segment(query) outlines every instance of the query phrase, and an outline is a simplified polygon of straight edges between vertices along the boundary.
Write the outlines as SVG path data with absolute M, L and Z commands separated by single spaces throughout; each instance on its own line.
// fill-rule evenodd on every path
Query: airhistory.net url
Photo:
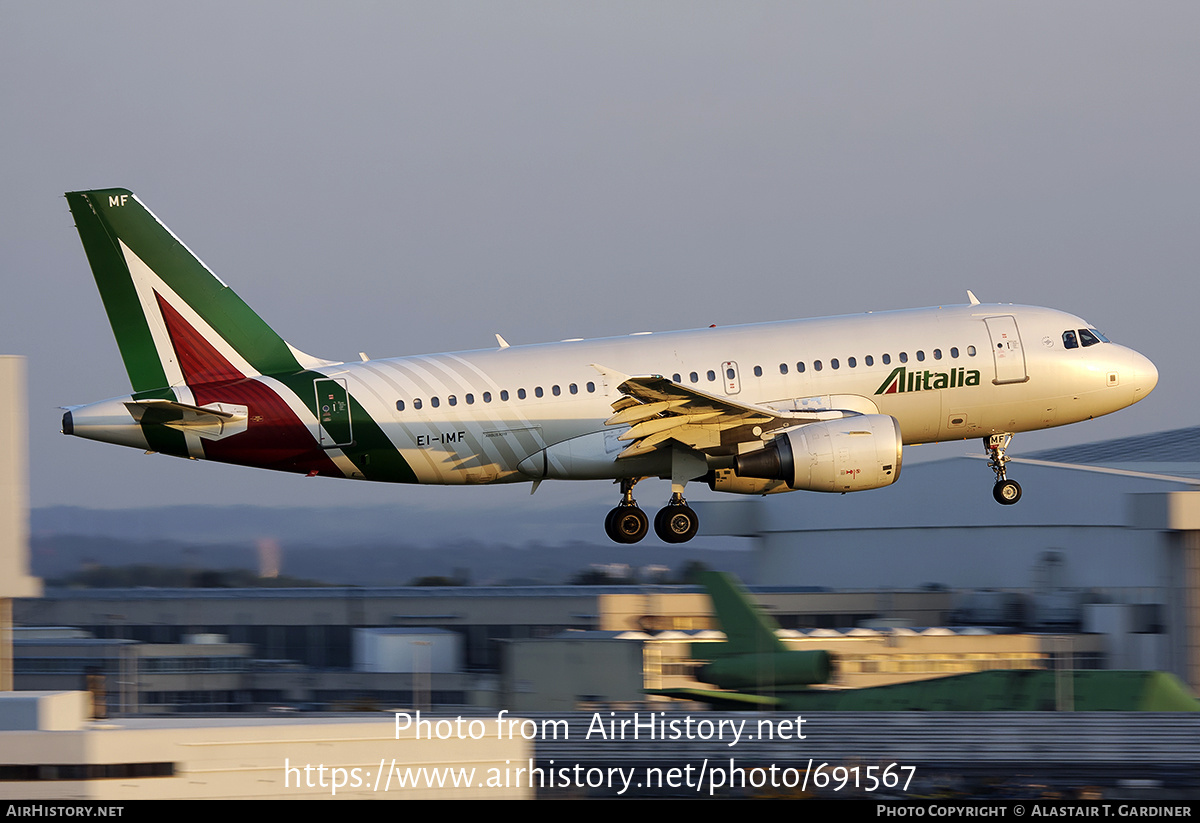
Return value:
M 582 765 L 560 766 L 551 761 L 543 768 L 530 759 L 527 766 L 495 766 L 484 769 L 458 767 L 413 767 L 381 759 L 378 770 L 318 765 L 293 766 L 285 759 L 285 788 L 325 788 L 335 797 L 340 790 L 398 791 L 408 789 L 524 788 L 543 789 L 587 789 L 613 791 L 618 797 L 635 788 L 652 790 L 681 789 L 712 795 L 729 790 L 750 789 L 771 789 L 839 791 L 850 788 L 869 792 L 884 789 L 906 791 L 917 767 L 892 764 L 886 766 L 846 767 L 808 761 L 805 767 L 740 766 L 732 759 L 670 767 L 586 767 Z

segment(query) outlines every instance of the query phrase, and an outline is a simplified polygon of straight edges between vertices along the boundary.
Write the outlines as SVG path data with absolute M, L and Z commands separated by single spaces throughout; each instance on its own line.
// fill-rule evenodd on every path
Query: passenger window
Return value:
M 709 382 L 715 382 L 716 378 L 716 373 L 712 370 L 708 370 L 706 374 L 707 374 L 707 378 Z
M 457 402 L 456 396 L 452 395 L 448 397 L 448 404 L 451 406 L 456 406 Z
M 573 383 L 569 385 L 569 390 L 570 394 L 574 395 L 578 393 L 578 385 Z
M 518 399 L 526 399 L 527 394 L 525 388 L 519 388 L 517 393 Z
M 396 403 L 396 407 L 397 411 L 405 411 L 405 404 L 403 400 L 398 400 Z
M 506 390 L 502 390 L 500 393 L 500 397 L 501 401 L 505 401 L 505 402 L 509 400 L 509 392 Z
M 1088 330 L 1084 329 L 1079 330 L 1079 336 L 1082 346 L 1087 347 L 1099 344 L 1101 341 Z
M 485 391 L 482 396 L 484 403 L 490 403 L 492 400 L 491 393 Z
M 838 359 L 835 358 L 831 360 L 831 368 L 835 370 L 840 369 L 840 364 Z
M 869 367 L 873 366 L 874 361 L 873 356 L 867 355 L 864 359 L 865 365 Z
M 691 382 L 694 383 L 698 382 L 699 378 L 697 372 L 691 372 L 689 376 Z
M 468 405 L 473 405 L 475 401 L 474 394 L 469 393 L 465 396 L 465 400 Z
M 968 356 L 972 357 L 976 356 L 976 349 L 973 345 L 967 347 L 967 352 Z
M 851 368 L 856 368 L 857 364 L 857 360 L 853 357 L 848 357 L 848 366 Z
M 595 386 L 593 382 L 588 382 L 586 385 L 587 390 L 590 394 L 595 392 Z
M 535 396 L 539 398 L 543 397 L 543 391 L 542 387 L 538 386 L 539 387 L 535 387 Z
M 676 373 L 676 374 L 672 375 L 672 381 L 676 383 L 681 383 L 682 379 L 680 374 Z
M 762 370 L 761 366 L 756 365 L 754 368 L 754 374 L 757 378 L 762 376 Z
M 942 352 L 940 349 L 936 349 L 933 351 L 934 359 L 937 360 L 942 360 Z
M 440 405 L 440 400 L 438 396 L 434 396 L 430 398 L 430 403 L 433 408 L 438 408 Z
M 891 360 L 890 354 L 886 353 L 882 355 L 882 364 L 886 365 L 890 364 Z
M 1076 333 L 1072 330 L 1067 330 L 1062 334 L 1063 344 L 1065 349 L 1073 349 L 1078 347 L 1078 342 L 1076 337 Z
M 916 353 L 917 360 L 921 362 L 925 361 L 925 355 L 923 350 L 918 350 Z
M 819 372 L 823 369 L 822 361 L 816 359 L 813 364 L 814 370 Z
M 899 359 L 901 363 L 908 363 L 908 356 L 906 352 L 901 352 L 899 355 Z
M 780 373 L 784 375 L 788 374 L 788 368 L 787 364 L 780 364 L 779 369 Z
M 959 356 L 959 351 L 957 347 L 952 347 L 950 350 L 951 357 L 956 360 Z
M 559 385 L 552 385 L 552 395 L 558 397 L 556 396 L 560 396 L 561 392 Z
M 803 361 L 796 363 L 796 371 L 799 373 L 804 373 L 806 369 L 805 364 Z
M 419 410 L 422 408 L 422 401 L 419 397 L 412 400 L 414 409 Z

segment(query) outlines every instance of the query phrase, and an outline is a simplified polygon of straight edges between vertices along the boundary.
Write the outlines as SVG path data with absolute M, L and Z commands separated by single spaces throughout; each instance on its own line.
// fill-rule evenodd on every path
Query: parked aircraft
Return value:
M 1155 366 L 1136 351 L 1114 344 L 1079 317 L 1046 308 L 971 302 L 964 305 L 532 345 L 510 346 L 498 333 L 492 349 L 344 363 L 309 356 L 284 341 L 125 188 L 67 193 L 66 196 L 132 384 L 133 394 L 68 409 L 62 423 L 67 434 L 173 455 L 305 474 L 402 483 L 479 484 L 597 479 L 620 483 L 621 500 L 604 521 L 607 534 L 616 542 L 635 543 L 646 535 L 650 520 L 632 497 L 635 484 L 649 476 L 671 480 L 671 499 L 654 519 L 655 532 L 666 542 L 686 542 L 698 532 L 698 518 L 682 496 L 687 483 L 701 480 L 717 491 L 751 494 L 804 490 L 842 493 L 888 486 L 900 476 L 903 444 L 981 437 L 995 477 L 994 498 L 1003 505 L 1018 502 L 1021 486 L 1006 476 L 1007 450 L 1013 433 L 1069 424 L 1119 410 L 1146 397 L 1158 382 Z
M 695 679 L 714 688 L 678 688 L 647 690 L 647 693 L 707 703 L 715 708 L 727 710 L 749 709 L 768 710 L 790 708 L 789 698 L 798 693 L 808 693 L 810 686 L 827 683 L 837 668 L 834 656 L 825 650 L 791 650 L 777 635 L 779 627 L 775 620 L 758 607 L 732 576 L 722 572 L 704 571 L 699 574 L 697 582 L 705 588 L 712 602 L 712 612 L 726 637 L 724 642 L 703 642 L 693 644 L 692 657 L 708 661 L 696 670 Z
M 713 615 L 726 637 L 723 642 L 701 641 L 691 644 L 692 659 L 707 661 L 695 670 L 695 679 L 713 688 L 694 687 L 647 689 L 645 693 L 707 704 L 715 710 L 790 711 L 1051 711 L 1055 710 L 1193 712 L 1200 710 L 1200 703 L 1177 677 L 1167 672 L 1139 671 L 1036 669 L 990 670 L 931 677 L 915 673 L 912 680 L 873 687 L 845 688 L 830 684 L 839 667 L 836 657 L 827 651 L 790 649 L 778 636 L 779 626 L 729 574 L 706 570 L 697 577 L 711 598 Z

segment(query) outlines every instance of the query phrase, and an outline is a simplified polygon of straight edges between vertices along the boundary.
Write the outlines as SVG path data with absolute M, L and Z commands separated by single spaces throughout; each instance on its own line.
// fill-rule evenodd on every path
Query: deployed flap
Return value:
M 629 377 L 618 387 L 623 397 L 612 405 L 616 414 L 605 423 L 610 426 L 627 425 L 632 427 L 618 439 L 633 442 L 617 458 L 623 458 L 648 453 L 671 440 L 711 455 L 736 453 L 738 443 L 761 440 L 764 433 L 809 422 L 838 419 L 856 414 L 841 410 L 817 410 L 789 411 L 738 401 L 679 384 L 659 375 Z

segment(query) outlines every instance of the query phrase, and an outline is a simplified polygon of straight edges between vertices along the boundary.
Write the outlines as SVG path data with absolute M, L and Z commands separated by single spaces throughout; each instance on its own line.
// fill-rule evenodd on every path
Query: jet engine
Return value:
M 811 423 L 783 430 L 762 449 L 738 455 L 736 459 L 736 473 L 739 477 L 783 481 L 792 489 L 840 493 L 886 487 L 899 477 L 902 459 L 902 440 L 898 421 L 890 415 L 872 414 Z

